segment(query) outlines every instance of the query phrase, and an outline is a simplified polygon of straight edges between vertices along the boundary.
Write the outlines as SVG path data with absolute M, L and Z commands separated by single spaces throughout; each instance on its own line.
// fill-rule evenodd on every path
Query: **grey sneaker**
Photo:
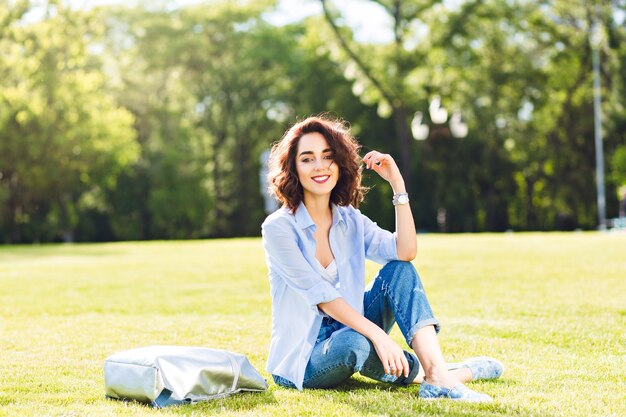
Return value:
M 476 392 L 468 388 L 464 384 L 459 384 L 453 388 L 446 388 L 430 384 L 424 381 L 420 384 L 419 397 L 425 399 L 440 399 L 438 398 L 457 400 L 457 401 L 478 402 L 490 402 L 494 400 L 488 395 Z
M 472 374 L 473 380 L 485 380 L 496 379 L 500 377 L 504 370 L 503 364 L 496 359 L 484 356 L 467 359 L 463 362 L 455 363 L 448 363 L 447 366 L 448 370 L 453 370 L 463 368 L 469 368 Z

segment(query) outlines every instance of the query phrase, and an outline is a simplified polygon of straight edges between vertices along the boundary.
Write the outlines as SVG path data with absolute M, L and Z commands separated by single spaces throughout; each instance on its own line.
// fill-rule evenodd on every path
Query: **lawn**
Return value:
M 261 239 L 28 246 L 0 246 L 0 416 L 203 416 L 418 416 L 626 416 L 626 234 L 606 233 L 542 234 L 420 235 L 418 257 L 414 262 L 421 275 L 434 310 L 443 326 L 440 336 L 446 358 L 453 361 L 476 355 L 491 355 L 505 362 L 506 370 L 500 381 L 470 383 L 471 387 L 496 398 L 492 404 L 460 404 L 449 401 L 426 402 L 417 398 L 417 387 L 397 388 L 356 376 L 337 389 L 299 392 L 282 388 L 271 382 L 269 391 L 259 394 L 243 394 L 220 400 L 160 410 L 104 398 L 103 359 L 116 351 L 154 344 L 197 345 L 243 352 L 264 376 L 269 339 L 271 307 Z M 368 279 L 375 274 L 377 265 L 368 263 Z M 402 339 L 396 328 L 392 334 L 400 343 Z

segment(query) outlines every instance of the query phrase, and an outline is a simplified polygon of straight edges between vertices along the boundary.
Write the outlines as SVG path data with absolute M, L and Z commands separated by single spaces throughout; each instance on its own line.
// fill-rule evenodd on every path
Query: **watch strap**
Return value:
M 399 205 L 403 205 L 408 204 L 409 200 L 408 195 L 408 193 L 398 193 L 393 196 L 392 202 L 394 206 Z

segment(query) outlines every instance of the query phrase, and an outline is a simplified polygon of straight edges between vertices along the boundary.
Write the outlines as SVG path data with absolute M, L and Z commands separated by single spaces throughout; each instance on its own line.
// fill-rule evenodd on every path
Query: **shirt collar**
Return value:
M 305 229 L 315 225 L 315 224 L 302 201 L 295 212 L 295 220 L 297 224 L 302 228 L 300 229 Z M 344 216 L 342 212 L 336 204 L 331 204 L 332 215 L 333 221 L 333 227 L 341 223 L 345 224 Z
M 338 206 L 336 204 L 332 204 L 331 206 L 333 219 L 333 226 L 335 226 L 339 224 L 341 224 L 345 225 L 345 222 L 343 210 L 340 210 Z
M 305 229 L 315 225 L 315 224 L 307 210 L 302 200 L 295 212 L 295 220 L 298 225 L 301 229 Z

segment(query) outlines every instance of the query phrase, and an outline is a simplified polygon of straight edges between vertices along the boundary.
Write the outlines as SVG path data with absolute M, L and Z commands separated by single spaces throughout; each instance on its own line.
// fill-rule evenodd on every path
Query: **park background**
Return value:
M 414 0 L 148 1 L 90 0 L 46 1 L 0 0 L 0 244 L 0 287 L 0 416 L 412 416 L 626 416 L 626 232 L 594 230 L 602 225 L 595 174 L 593 56 L 598 53 L 607 218 L 619 216 L 617 189 L 626 184 L 625 0 Z M 490 405 L 419 401 L 416 387 L 392 387 L 356 375 L 334 390 L 292 391 L 270 383 L 268 391 L 162 410 L 104 399 L 103 361 L 107 356 L 126 349 L 157 344 L 213 347 L 244 353 L 264 377 L 271 325 L 271 302 L 259 227 L 266 211 L 261 175 L 263 154 L 294 120 L 325 111 L 349 121 L 366 151 L 372 148 L 392 153 L 406 177 L 419 232 L 416 265 L 443 330 L 439 335 L 447 361 L 484 354 L 499 358 L 507 367 L 501 380 L 470 383 L 472 388 L 495 397 Z M 364 182 L 371 188 L 362 211 L 387 228 L 395 227 L 390 187 L 368 173 Z M 368 262 L 366 280 L 372 279 L 378 266 Z M 391 336 L 402 346 L 402 335 L 394 328 Z M 509 230 L 515 233 L 443 233 L 439 232 L 496 232 Z
M 626 110 L 624 106 L 626 71 L 625 1 L 427 0 L 367 1 L 219 1 L 83 2 L 4 0 L 0 8 L 0 243 L 174 239 L 257 236 L 266 213 L 260 176 L 263 152 L 297 119 L 324 111 L 347 120 L 365 149 L 384 150 L 396 158 L 407 182 L 419 231 L 461 232 L 595 229 L 599 226 L 594 139 L 592 54 L 599 51 L 607 218 L 618 217 L 618 187 L 626 183 Z M 372 187 L 362 211 L 385 227 L 393 227 L 392 191 L 370 174 L 365 174 L 365 184 Z M 437 121 L 444 108 L 449 117 Z

